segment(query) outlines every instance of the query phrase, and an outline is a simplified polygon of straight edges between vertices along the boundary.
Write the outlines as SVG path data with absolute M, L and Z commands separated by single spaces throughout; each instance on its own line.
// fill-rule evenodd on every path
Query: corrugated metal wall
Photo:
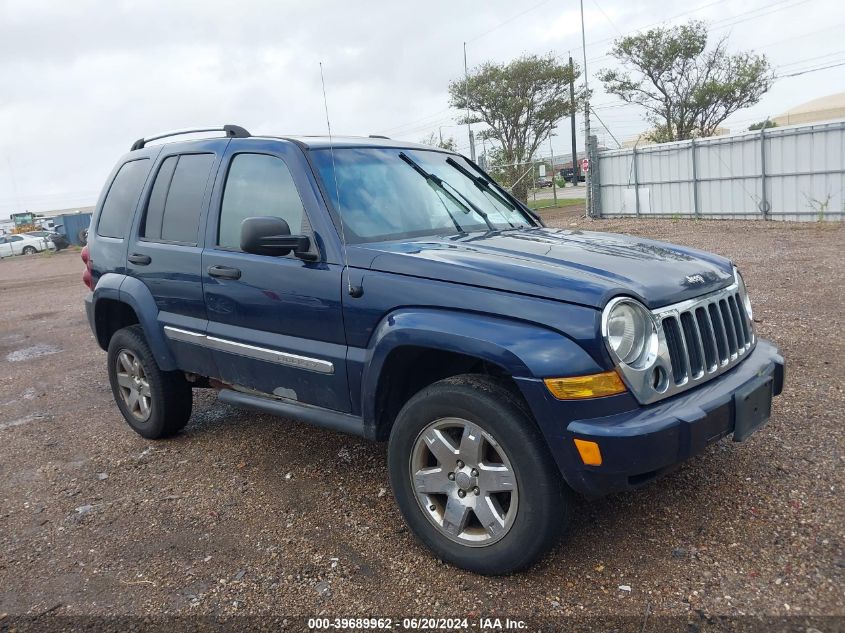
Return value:
M 830 219 L 841 220 L 845 214 L 845 120 L 830 123 L 795 126 L 696 140 L 601 152 L 593 175 L 599 195 L 595 208 L 598 214 L 605 216 L 641 215 L 682 217 L 687 216 L 803 220 Z
M 82 229 L 87 229 L 90 225 L 92 213 L 80 213 L 78 214 L 65 214 L 57 216 L 54 220 L 57 226 L 61 224 L 61 228 L 57 230 L 66 236 L 70 242 L 76 245 L 83 245 L 79 238 L 79 234 Z

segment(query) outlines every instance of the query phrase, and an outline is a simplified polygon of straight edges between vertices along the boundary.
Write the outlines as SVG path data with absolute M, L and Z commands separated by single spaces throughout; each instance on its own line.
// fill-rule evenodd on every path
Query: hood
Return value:
M 544 228 L 529 228 L 458 236 L 441 236 L 359 245 L 359 256 L 368 255 L 369 264 L 361 263 L 372 270 L 422 277 L 564 301 L 600 308 L 613 296 L 622 294 L 636 297 L 651 309 L 699 296 L 730 285 L 733 281 L 732 264 L 728 259 L 693 249 L 646 239 L 616 234 Z

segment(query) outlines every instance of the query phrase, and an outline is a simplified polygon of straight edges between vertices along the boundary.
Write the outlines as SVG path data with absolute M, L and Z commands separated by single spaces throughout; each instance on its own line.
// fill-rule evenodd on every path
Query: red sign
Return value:
M 580 163 L 581 167 L 582 172 L 588 172 L 589 170 L 589 159 L 587 158 L 583 158 Z

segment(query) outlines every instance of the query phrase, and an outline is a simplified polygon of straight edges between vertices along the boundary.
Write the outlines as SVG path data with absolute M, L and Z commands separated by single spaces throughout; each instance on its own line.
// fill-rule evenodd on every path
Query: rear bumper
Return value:
M 94 307 L 94 292 L 89 292 L 85 297 L 84 301 L 86 314 L 86 315 L 90 328 L 96 339 L 97 335 L 95 320 Z
M 699 387 L 656 404 L 593 418 L 583 419 L 584 409 L 579 409 L 582 418 L 556 424 L 540 421 L 564 477 L 571 487 L 588 497 L 598 497 L 609 493 L 638 487 L 668 472 L 712 443 L 732 433 L 735 428 L 737 417 L 734 395 L 771 378 L 773 397 L 782 393 L 784 378 L 784 361 L 773 344 L 760 339 L 747 359 L 721 376 Z M 601 449 L 602 462 L 601 466 L 588 466 L 583 464 L 573 442 L 574 438 L 596 441 Z

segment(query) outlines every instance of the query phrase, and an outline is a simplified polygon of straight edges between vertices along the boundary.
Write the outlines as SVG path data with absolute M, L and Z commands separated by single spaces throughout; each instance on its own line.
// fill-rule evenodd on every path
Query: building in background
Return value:
M 564 154 L 555 154 L 553 158 L 554 167 L 554 171 L 557 176 L 562 176 L 561 172 L 565 170 L 571 170 L 573 166 L 571 153 Z M 580 161 L 588 155 L 582 150 L 577 152 L 577 160 Z M 598 148 L 599 151 L 603 151 L 609 149 L 605 146 L 599 143 Z M 548 164 L 550 161 L 549 157 L 545 157 L 540 159 Z
M 779 126 L 819 122 L 845 118 L 845 92 L 811 100 L 770 119 Z

